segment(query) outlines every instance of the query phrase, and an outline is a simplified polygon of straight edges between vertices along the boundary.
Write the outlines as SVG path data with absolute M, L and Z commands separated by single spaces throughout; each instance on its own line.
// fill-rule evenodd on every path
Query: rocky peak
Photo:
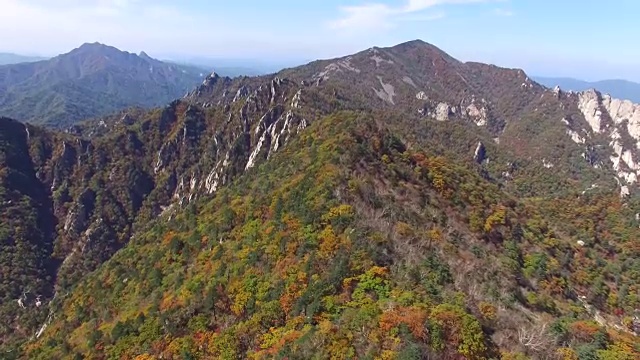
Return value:
M 184 96 L 185 99 L 196 100 L 209 99 L 216 94 L 221 93 L 223 98 L 228 94 L 229 90 L 228 86 L 232 83 L 231 79 L 228 77 L 222 77 L 213 70 L 209 75 L 207 75 L 200 86 L 189 92 Z
M 107 45 L 97 42 L 92 43 L 86 43 L 82 45 L 78 48 L 73 50 L 67 54 L 60 55 L 59 57 L 79 57 L 84 58 L 88 56 L 91 57 L 107 57 L 111 56 L 124 57 L 131 56 L 135 57 L 135 55 L 118 49 L 112 46 Z
M 141 51 L 138 56 L 143 59 L 146 60 L 151 61 L 155 60 L 149 56 L 146 52 L 142 51 Z
M 594 89 L 590 89 L 585 91 L 578 93 L 578 106 L 591 128 L 593 132 L 598 133 L 602 132 L 602 117 L 603 113 L 602 104 L 602 98 L 600 93 Z
M 213 71 L 204 79 L 203 84 L 203 85 L 207 86 L 211 86 L 215 84 L 218 80 L 221 77 L 214 71 Z
M 399 56 L 405 56 L 423 58 L 429 58 L 433 60 L 442 60 L 453 63 L 461 63 L 439 48 L 434 45 L 418 39 L 396 45 L 388 49 L 392 54 Z

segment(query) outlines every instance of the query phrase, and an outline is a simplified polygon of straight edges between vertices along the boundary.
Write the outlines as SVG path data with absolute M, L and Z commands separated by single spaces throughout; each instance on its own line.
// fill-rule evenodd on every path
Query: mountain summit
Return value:
M 373 48 L 337 59 L 317 61 L 268 76 L 229 78 L 213 73 L 182 98 L 154 110 L 133 109 L 114 114 L 63 133 L 0 118 L 0 232 L 0 340 L 0 350 L 5 358 L 192 359 L 353 359 L 638 359 L 640 258 L 640 214 L 635 160 L 638 154 L 637 106 L 596 92 L 575 93 L 546 88 L 530 80 L 524 71 L 456 60 L 432 45 L 415 41 L 388 48 Z
M 0 115 L 14 118 L 36 124 L 42 124 L 52 127 L 65 128 L 81 120 L 105 115 L 128 107 L 137 106 L 146 108 L 158 106 L 179 97 L 202 80 L 201 70 L 191 67 L 165 63 L 154 59 L 143 53 L 139 56 L 99 43 L 86 43 L 66 54 L 62 54 L 46 61 L 0 66 Z

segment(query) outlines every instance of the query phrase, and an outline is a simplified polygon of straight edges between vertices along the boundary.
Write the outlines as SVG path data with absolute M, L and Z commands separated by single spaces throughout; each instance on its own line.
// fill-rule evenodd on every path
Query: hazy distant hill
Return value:
M 162 60 L 168 63 L 171 63 L 182 66 L 188 66 L 200 69 L 208 74 L 215 70 L 215 72 L 221 76 L 235 77 L 242 76 L 255 76 L 262 75 L 268 73 L 267 71 L 261 71 L 257 69 L 246 67 L 239 66 L 235 67 L 231 65 L 223 66 L 216 66 L 217 62 L 213 61 L 205 61 L 201 62 L 197 61 L 184 61 Z
M 26 62 L 34 62 L 48 59 L 44 57 L 26 56 L 17 54 L 9 53 L 0 53 L 0 65 L 4 65 L 21 63 Z
M 612 97 L 629 100 L 636 102 L 640 102 L 640 83 L 637 83 L 625 80 L 604 80 L 595 82 L 591 82 L 570 78 L 558 78 L 534 77 L 534 80 L 545 86 L 550 87 L 560 86 L 561 89 L 565 90 L 582 91 L 590 89 L 595 89 L 601 92 L 610 94 Z
M 23 121 L 55 127 L 64 128 L 81 120 L 104 115 L 130 106 L 149 107 L 159 106 L 180 97 L 199 83 L 206 74 L 205 70 L 195 67 L 166 63 L 152 58 L 143 52 L 138 55 L 121 51 L 116 48 L 97 43 L 83 45 L 70 52 L 45 61 L 0 66 L 0 115 L 14 118 Z
M 167 55 L 167 58 L 172 60 L 166 61 L 181 64 L 186 64 L 208 69 L 214 69 L 216 73 L 222 76 L 236 77 L 237 76 L 256 76 L 275 73 L 285 68 L 301 65 L 310 61 L 296 60 L 288 60 L 276 61 L 248 59 L 218 58 L 196 57 L 186 57 L 174 55 L 174 56 Z

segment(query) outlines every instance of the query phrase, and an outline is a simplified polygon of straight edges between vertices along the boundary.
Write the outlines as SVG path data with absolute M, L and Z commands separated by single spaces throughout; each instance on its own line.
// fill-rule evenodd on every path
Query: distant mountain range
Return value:
M 189 66 L 202 69 L 209 69 L 206 73 L 210 73 L 212 71 L 210 69 L 214 69 L 216 73 L 222 76 L 234 77 L 243 76 L 256 76 L 263 75 L 269 73 L 269 71 L 265 71 L 253 68 L 244 67 L 240 66 L 214 66 L 212 62 L 184 61 L 162 60 L 168 63 L 171 63 L 182 66 Z
M 561 78 L 539 77 L 534 77 L 534 80 L 545 86 L 552 88 L 558 85 L 562 90 L 583 91 L 590 89 L 595 89 L 601 92 L 610 94 L 612 97 L 629 100 L 636 102 L 640 102 L 640 83 L 637 83 L 625 80 L 605 80 L 593 82 L 589 82 L 572 78 Z
M 0 65 L 4 65 L 21 63 L 28 62 L 34 62 L 48 59 L 46 57 L 28 56 L 10 53 L 0 53 Z
M 222 76 L 234 77 L 239 76 L 255 76 L 275 73 L 285 68 L 296 66 L 309 62 L 301 60 L 278 61 L 258 60 L 242 58 L 218 58 L 196 57 L 188 57 L 177 55 L 172 55 L 168 54 L 160 58 L 172 60 L 162 60 L 180 64 L 186 64 L 195 66 L 215 69 L 216 73 Z
M 202 81 L 208 71 L 198 67 L 167 63 L 152 58 L 143 52 L 138 55 L 121 51 L 116 48 L 97 43 L 83 45 L 66 54 L 60 55 L 45 61 L 31 62 L 0 66 L 0 116 L 7 116 L 35 124 L 43 124 L 51 127 L 65 128 L 81 120 L 105 115 L 129 107 L 139 107 L 148 108 L 161 105 L 180 97 Z
M 132 109 L 77 126 L 64 133 L 0 117 L 0 350 L 3 359 L 389 359 L 640 359 L 640 288 L 640 107 L 591 90 L 580 92 L 558 91 L 537 84 L 522 70 L 457 60 L 435 46 L 418 40 L 387 48 L 376 47 L 336 59 L 321 60 L 266 76 L 230 78 L 212 74 L 185 96 L 154 110 Z M 138 65 L 126 69 L 137 79 L 157 71 Z M 120 53 L 112 51 L 85 61 L 111 63 Z M 125 64 L 149 61 L 145 55 L 127 54 Z M 114 80 L 130 78 L 115 71 L 108 71 Z M 86 67 L 69 65 L 62 70 Z

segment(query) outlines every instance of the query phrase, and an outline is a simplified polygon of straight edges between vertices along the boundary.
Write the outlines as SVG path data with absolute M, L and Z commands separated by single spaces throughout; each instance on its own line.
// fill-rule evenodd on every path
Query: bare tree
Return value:
M 524 346 L 527 350 L 535 352 L 541 352 L 549 349 L 554 343 L 554 338 L 548 331 L 548 323 L 542 323 L 540 324 L 535 324 L 527 326 L 522 326 L 518 331 L 518 340 L 522 346 Z

